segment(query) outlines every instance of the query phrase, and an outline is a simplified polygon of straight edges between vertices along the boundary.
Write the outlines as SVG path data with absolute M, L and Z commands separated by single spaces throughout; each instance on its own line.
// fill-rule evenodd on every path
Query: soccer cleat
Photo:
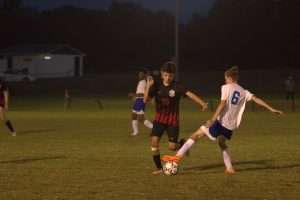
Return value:
M 135 136 L 139 134 L 137 133 L 132 133 L 131 136 Z
M 181 158 L 178 156 L 172 156 L 166 155 L 162 157 L 162 160 L 165 162 L 172 161 L 178 163 L 179 163 Z
M 235 173 L 235 169 L 234 168 L 230 168 L 226 170 L 226 173 L 230 174 L 234 174 Z
M 16 136 L 16 132 L 11 132 L 11 136 L 15 137 Z
M 185 138 L 181 138 L 179 142 L 180 148 L 184 145 L 186 141 Z M 188 157 L 190 156 L 190 150 L 188 150 L 185 152 L 185 156 Z
M 151 173 L 156 174 L 158 174 L 163 172 L 163 168 L 157 168 Z

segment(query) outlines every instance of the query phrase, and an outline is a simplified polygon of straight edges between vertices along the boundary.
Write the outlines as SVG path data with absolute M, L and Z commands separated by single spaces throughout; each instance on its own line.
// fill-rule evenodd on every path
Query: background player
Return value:
M 232 165 L 229 150 L 226 144 L 226 140 L 230 140 L 233 132 L 239 126 L 245 106 L 246 102 L 252 100 L 259 105 L 265 107 L 273 113 L 282 115 L 284 113 L 282 111 L 274 109 L 262 100 L 252 94 L 237 84 L 238 78 L 238 70 L 237 66 L 234 66 L 225 72 L 225 80 L 226 84 L 222 86 L 221 91 L 221 101 L 218 106 L 217 109 L 211 119 L 206 122 L 206 125 L 201 126 L 197 131 L 193 133 L 187 141 L 181 148 L 177 153 L 176 156 L 162 156 L 164 161 L 171 161 L 179 162 L 184 153 L 190 149 L 194 143 L 198 141 L 202 137 L 206 134 L 210 139 L 214 141 L 218 138 L 219 145 L 222 151 L 223 155 L 224 162 L 228 173 L 236 173 Z
M 139 132 L 138 126 L 138 122 L 140 122 L 144 124 L 147 127 L 151 129 L 152 129 L 153 125 L 150 121 L 144 118 L 145 110 L 145 104 L 143 100 L 146 87 L 147 84 L 146 79 L 148 71 L 144 68 L 140 68 L 138 75 L 138 77 L 139 81 L 137 87 L 136 92 L 134 95 L 133 93 L 129 93 L 129 96 L 135 98 L 135 101 L 132 110 L 132 125 L 133 133 L 130 135 L 136 136 Z
M 202 106 L 203 110 L 207 109 L 207 104 L 203 101 L 196 95 L 191 92 L 178 83 L 174 81 L 174 79 L 176 72 L 176 65 L 172 62 L 167 62 L 162 65 L 161 72 L 161 80 L 154 82 L 153 78 L 150 75 L 147 79 L 147 87 L 144 96 L 144 102 L 148 101 L 149 95 L 151 98 L 155 98 L 156 111 L 156 115 L 155 119 L 153 123 L 153 127 L 151 137 L 151 147 L 153 155 L 153 159 L 156 166 L 156 168 L 153 172 L 154 174 L 163 172 L 160 158 L 159 145 L 160 139 L 165 131 L 167 132 L 169 140 L 169 148 L 172 150 L 176 150 L 181 146 L 178 144 L 179 130 L 179 105 L 181 96 L 185 95 L 192 99 L 193 101 Z M 182 146 L 185 140 L 181 140 L 181 144 Z
M 12 137 L 13 136 L 16 136 L 16 132 L 15 132 L 13 127 L 11 123 L 6 117 L 6 113 L 8 109 L 9 98 L 8 89 L 6 83 L 6 82 L 1 79 L 0 80 L 0 121 L 3 122 L 4 122 L 11 132 Z

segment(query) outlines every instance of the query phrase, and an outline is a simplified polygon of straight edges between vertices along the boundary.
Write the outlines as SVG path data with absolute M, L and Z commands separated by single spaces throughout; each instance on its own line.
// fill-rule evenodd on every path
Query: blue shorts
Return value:
M 223 126 L 222 125 L 222 124 L 217 120 L 208 128 L 207 129 L 205 125 L 201 126 L 201 130 L 205 132 L 205 133 L 211 140 L 215 140 L 221 135 L 223 135 L 226 139 L 230 140 L 232 135 L 232 133 L 233 131 L 228 129 Z
M 210 134 L 215 138 L 216 138 L 221 135 L 223 135 L 226 139 L 230 140 L 232 136 L 233 131 L 226 128 L 221 125 L 218 121 L 217 119 L 211 126 L 210 128 L 209 126 L 209 130 L 208 128 Z
M 143 102 L 143 98 L 136 98 L 135 102 L 133 106 L 132 111 L 133 112 L 137 114 L 144 114 L 145 110 L 145 103 Z

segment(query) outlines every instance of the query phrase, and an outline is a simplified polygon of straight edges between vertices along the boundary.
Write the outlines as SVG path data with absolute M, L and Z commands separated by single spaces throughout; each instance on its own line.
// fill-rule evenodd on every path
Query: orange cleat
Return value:
M 178 163 L 179 163 L 181 158 L 178 156 L 172 156 L 166 155 L 162 157 L 162 160 L 165 162 L 172 161 Z
M 226 173 L 230 174 L 234 174 L 236 172 L 234 168 L 230 168 L 226 170 Z

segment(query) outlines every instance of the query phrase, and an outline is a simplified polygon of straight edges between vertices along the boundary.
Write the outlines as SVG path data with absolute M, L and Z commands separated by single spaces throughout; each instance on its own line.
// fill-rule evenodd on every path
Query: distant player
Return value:
M 286 89 L 286 100 L 289 100 L 291 97 L 291 100 L 294 100 L 294 92 L 295 84 L 292 76 L 290 76 L 284 83 L 284 85 Z
M 218 138 L 219 145 L 222 151 L 227 173 L 235 173 L 235 170 L 232 165 L 229 150 L 226 144 L 226 140 L 230 140 L 232 136 L 233 132 L 239 125 L 241 121 L 242 115 L 244 111 L 246 102 L 252 100 L 259 105 L 265 107 L 270 111 L 275 114 L 283 115 L 282 111 L 274 109 L 262 100 L 255 96 L 251 93 L 243 88 L 237 83 L 238 79 L 238 68 L 234 66 L 225 72 L 225 80 L 226 84 L 222 86 L 221 91 L 221 100 L 214 114 L 211 119 L 206 122 L 206 125 L 201 126 L 197 131 L 193 133 L 190 137 L 177 153 L 176 156 L 163 156 L 164 162 L 171 161 L 179 162 L 183 155 L 202 137 L 206 134 L 210 139 L 214 141 Z
M 16 132 L 15 132 L 13 127 L 11 123 L 6 117 L 6 112 L 8 109 L 9 98 L 8 89 L 6 83 L 6 82 L 1 79 L 0 80 L 0 121 L 5 123 L 6 125 L 9 129 L 11 133 L 11 136 L 16 136 Z
M 160 157 L 159 144 L 161 137 L 166 130 L 168 136 L 169 142 L 169 148 L 174 151 L 180 148 L 184 144 L 185 140 L 183 138 L 178 144 L 179 130 L 179 109 L 180 97 L 185 95 L 192 99 L 193 101 L 202 106 L 203 110 L 207 109 L 207 104 L 203 101 L 196 95 L 191 92 L 180 84 L 174 81 L 174 79 L 176 72 L 176 65 L 172 62 L 167 62 L 162 65 L 161 71 L 161 81 L 154 81 L 150 75 L 147 79 L 147 86 L 144 97 L 145 103 L 149 97 L 155 98 L 156 112 L 156 117 L 153 123 L 153 127 L 151 137 L 151 149 L 153 154 L 153 158 L 156 168 L 153 172 L 155 174 L 160 173 L 163 171 Z
M 140 68 L 138 75 L 138 77 L 139 81 L 137 87 L 136 92 L 135 94 L 129 93 L 129 96 L 136 98 L 132 109 L 132 126 L 133 132 L 131 135 L 135 136 L 138 135 L 139 131 L 138 126 L 138 122 L 140 122 L 144 124 L 147 127 L 151 129 L 152 129 L 153 125 L 150 121 L 144 118 L 145 110 L 145 104 L 143 100 L 146 87 L 147 83 L 146 81 L 146 77 L 148 72 L 147 69 L 143 68 Z

